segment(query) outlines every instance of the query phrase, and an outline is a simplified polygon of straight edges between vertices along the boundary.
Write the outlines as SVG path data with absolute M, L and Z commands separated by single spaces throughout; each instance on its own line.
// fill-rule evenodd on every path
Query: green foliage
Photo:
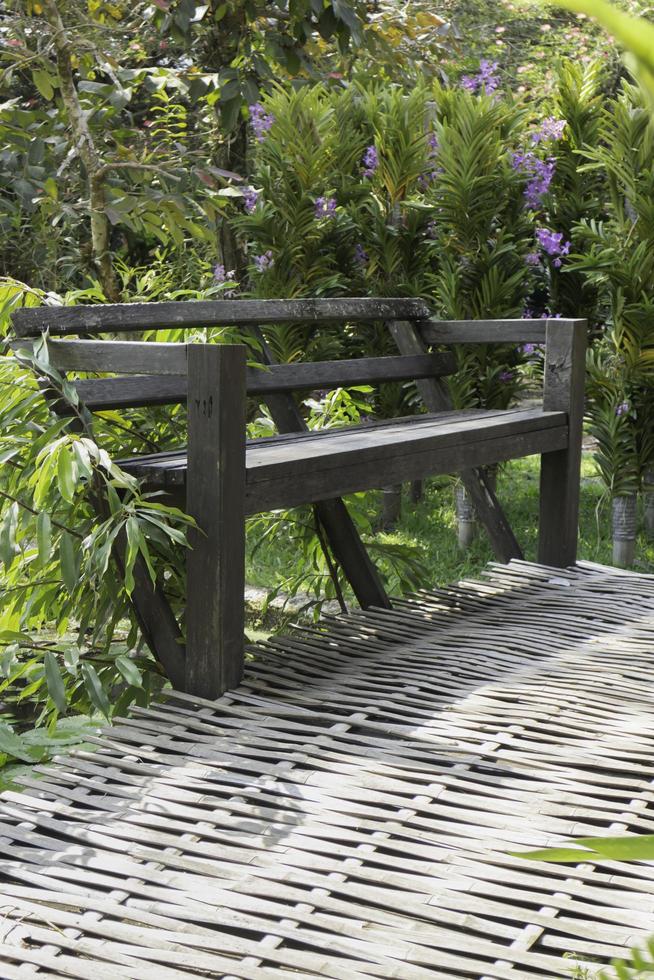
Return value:
M 598 59 L 586 63 L 570 61 L 560 64 L 551 104 L 553 117 L 566 121 L 563 136 L 552 148 L 556 166 L 548 202 L 548 225 L 563 234 L 565 240 L 571 241 L 573 253 L 584 248 L 576 227 L 581 220 L 601 220 L 605 215 L 606 175 L 603 169 L 588 170 L 582 167 L 584 149 L 598 147 L 602 138 L 602 118 L 606 100 L 603 89 L 606 82 L 605 63 Z M 549 296 L 550 308 L 561 315 L 587 318 L 591 329 L 595 329 L 600 314 L 598 288 L 589 278 L 566 263 L 562 269 L 550 269 Z
M 0 596 L 0 696 L 5 706 L 5 724 L 13 726 L 0 750 L 7 757 L 24 758 L 31 750 L 20 749 L 23 729 L 45 725 L 54 736 L 61 715 L 123 712 L 133 700 L 143 704 L 167 682 L 159 666 L 142 646 L 129 604 L 137 560 L 153 579 L 165 576 L 166 588 L 177 606 L 184 589 L 181 560 L 190 518 L 152 496 L 142 495 L 138 483 L 113 461 L 145 443 L 155 447 L 178 437 L 176 423 L 154 413 L 145 424 L 142 412 L 120 417 L 110 411 L 93 420 L 80 408 L 74 388 L 49 365 L 47 344 L 40 341 L 14 357 L 5 349 L 0 359 L 0 558 L 3 580 Z M 6 329 L 9 312 L 23 303 L 34 306 L 45 297 L 10 280 L 0 285 L 1 327 Z M 45 380 L 52 396 L 69 403 L 71 418 L 63 419 L 52 413 L 35 376 Z M 150 281 L 147 270 L 124 273 L 139 299 Z M 103 299 L 96 288 L 88 298 Z M 114 561 L 117 547 L 122 557 L 118 566 Z M 159 296 L 166 296 L 164 279 Z
M 344 607 L 349 588 L 340 568 L 332 558 L 322 531 L 311 508 L 304 507 L 257 515 L 248 520 L 249 562 L 256 567 L 260 553 L 284 547 L 284 563 L 269 590 L 266 606 L 281 594 L 288 600 L 300 594 L 307 596 L 307 602 L 301 611 L 312 609 L 316 620 L 326 602 L 337 600 Z M 427 578 L 419 547 L 382 540 L 375 536 L 374 519 L 367 504 L 369 495 L 361 493 L 350 496 L 348 509 L 375 560 L 379 563 L 380 571 L 387 587 L 393 593 L 418 588 Z M 356 386 L 348 390 L 340 388 L 306 400 L 306 420 L 310 429 L 329 428 L 358 423 L 373 411 L 369 399 L 372 389 L 367 386 Z M 248 426 L 249 437 L 270 435 L 274 429 L 269 414 L 265 412 Z
M 530 860 L 558 863 L 569 863 L 578 864 L 586 862 L 625 861 L 654 861 L 654 835 L 624 835 L 620 836 L 575 839 L 567 842 L 574 846 L 551 847 L 513 855 Z M 597 974 L 598 980 L 635 980 L 654 972 L 654 936 L 645 943 L 645 951 L 636 947 L 630 951 L 630 961 L 620 960 L 613 960 L 611 969 L 601 971 Z
M 625 52 L 625 56 L 630 69 L 650 98 L 654 99 L 654 26 L 646 18 L 633 16 L 605 0 L 552 0 L 556 5 L 596 18 L 603 27 L 614 37 Z
M 648 468 L 654 463 L 653 409 L 654 391 L 654 124 L 637 88 L 625 84 L 618 100 L 602 110 L 599 138 L 595 146 L 587 146 L 583 154 L 587 162 L 583 170 L 593 173 L 600 171 L 608 183 L 607 215 L 603 222 L 583 217 L 574 230 L 583 252 L 571 264 L 598 291 L 606 307 L 606 327 L 589 353 L 588 411 L 590 431 L 598 440 L 597 458 L 608 492 L 616 496 L 637 491 Z
M 507 99 L 437 86 L 435 92 L 437 150 L 425 195 L 430 220 L 428 249 L 431 260 L 429 279 L 433 303 L 438 313 L 449 320 L 521 316 L 530 286 L 530 270 L 524 259 L 533 245 L 533 228 L 522 198 L 523 180 L 512 165 L 512 150 L 517 144 L 525 113 Z M 506 408 L 520 389 L 521 376 L 517 369 L 523 358 L 515 347 L 473 345 L 456 349 L 460 368 L 452 386 L 456 407 L 482 406 Z

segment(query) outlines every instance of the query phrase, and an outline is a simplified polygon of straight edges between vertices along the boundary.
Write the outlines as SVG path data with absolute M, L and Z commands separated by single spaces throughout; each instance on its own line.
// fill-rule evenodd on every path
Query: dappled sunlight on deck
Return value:
M 516 562 L 489 568 L 487 578 L 398 601 L 395 610 L 368 611 L 330 620 L 324 631 L 302 630 L 259 647 L 243 685 L 214 703 L 175 693 L 164 704 L 138 710 L 98 737 L 98 750 L 60 760 L 21 794 L 7 793 L 0 803 L 1 879 L 0 973 L 5 976 L 132 978 L 307 976 L 350 977 L 548 977 L 569 975 L 576 961 L 606 962 L 654 930 L 654 871 L 645 865 L 564 866 L 525 862 L 509 852 L 560 842 L 572 836 L 654 831 L 651 761 L 654 744 L 654 579 L 581 564 L 573 573 Z

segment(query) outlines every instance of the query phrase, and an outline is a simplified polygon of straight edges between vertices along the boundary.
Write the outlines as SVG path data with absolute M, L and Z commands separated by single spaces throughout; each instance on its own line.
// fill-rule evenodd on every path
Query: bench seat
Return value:
M 433 475 L 456 472 L 462 469 L 565 448 L 569 439 L 566 412 L 530 408 L 499 411 L 467 411 L 420 415 L 379 422 L 248 440 L 245 453 L 246 477 L 245 511 L 250 514 L 307 503 Z M 148 488 L 179 492 L 185 488 L 187 469 L 186 449 L 181 449 L 119 461 L 123 469 L 144 480 Z

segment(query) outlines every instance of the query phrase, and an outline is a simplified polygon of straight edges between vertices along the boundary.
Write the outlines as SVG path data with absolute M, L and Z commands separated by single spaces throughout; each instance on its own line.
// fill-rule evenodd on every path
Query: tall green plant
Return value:
M 603 169 L 588 170 L 582 167 L 584 150 L 598 147 L 602 136 L 603 109 L 607 100 L 604 90 L 606 80 L 604 63 L 599 60 L 588 62 L 566 62 L 557 67 L 558 82 L 552 98 L 552 117 L 564 124 L 560 138 L 550 146 L 555 166 L 548 202 L 548 225 L 562 233 L 565 240 L 571 242 L 571 253 L 583 250 L 583 241 L 578 239 L 576 227 L 581 220 L 601 220 L 605 215 L 606 175 Z M 587 318 L 592 329 L 596 328 L 600 311 L 597 287 L 580 271 L 570 267 L 567 260 L 560 268 L 551 268 L 548 292 L 551 312 L 567 316 Z
M 654 123 L 638 89 L 626 83 L 620 98 L 603 112 L 601 139 L 595 148 L 588 147 L 584 154 L 591 169 L 601 169 L 608 179 L 608 215 L 605 221 L 582 220 L 575 230 L 586 252 L 572 264 L 603 294 L 607 313 L 606 328 L 589 355 L 589 418 L 591 431 L 598 440 L 597 460 L 608 492 L 613 496 L 622 496 L 638 491 L 645 471 L 654 463 Z
M 430 219 L 428 250 L 432 266 L 429 278 L 434 306 L 443 317 L 453 319 L 520 317 L 523 311 L 531 280 L 531 268 L 526 259 L 533 246 L 533 227 L 523 196 L 524 178 L 514 165 L 512 151 L 517 148 L 525 121 L 524 111 L 496 93 L 488 94 L 437 86 L 434 91 L 436 118 L 434 130 L 436 147 L 433 174 L 425 193 Z M 521 385 L 518 367 L 523 355 L 516 348 L 476 345 L 459 349 L 459 369 L 454 391 L 458 406 L 507 407 Z

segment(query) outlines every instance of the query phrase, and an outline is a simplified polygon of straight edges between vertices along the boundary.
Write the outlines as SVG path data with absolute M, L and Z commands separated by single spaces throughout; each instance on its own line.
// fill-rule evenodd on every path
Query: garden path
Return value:
M 398 601 L 393 611 L 368 611 L 331 619 L 324 633 L 306 629 L 268 643 L 239 688 L 213 703 L 177 693 L 97 735 L 97 752 L 79 751 L 0 799 L 0 974 L 3 978 L 72 977 L 96 980 L 171 980 L 184 977 L 444 977 L 515 978 L 571 976 L 576 961 L 605 963 L 654 930 L 654 868 L 645 864 L 561 865 L 525 862 L 509 852 L 605 833 L 654 832 L 654 578 L 582 563 L 573 571 L 555 571 L 525 562 L 489 566 L 484 579 Z

